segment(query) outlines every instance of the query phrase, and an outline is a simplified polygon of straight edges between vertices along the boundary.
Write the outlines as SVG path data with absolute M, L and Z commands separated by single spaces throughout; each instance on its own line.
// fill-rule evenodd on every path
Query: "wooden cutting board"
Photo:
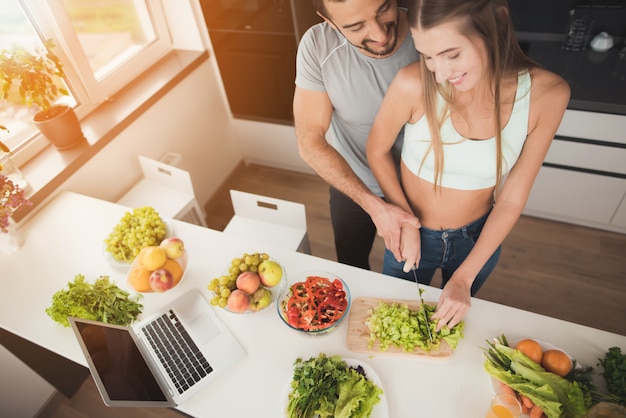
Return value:
M 412 356 L 449 357 L 454 350 L 443 340 L 438 349 L 429 352 L 417 347 L 411 352 L 404 351 L 400 348 L 390 345 L 386 351 L 380 351 L 378 342 L 373 343 L 372 349 L 368 347 L 369 330 L 365 322 L 369 316 L 369 311 L 375 307 L 382 301 L 390 304 L 395 302 L 401 304 L 407 304 L 410 310 L 418 310 L 420 305 L 420 301 L 410 300 L 390 300 L 366 297 L 362 297 L 354 299 L 350 308 L 347 341 L 347 346 L 351 351 L 372 354 L 392 354 Z

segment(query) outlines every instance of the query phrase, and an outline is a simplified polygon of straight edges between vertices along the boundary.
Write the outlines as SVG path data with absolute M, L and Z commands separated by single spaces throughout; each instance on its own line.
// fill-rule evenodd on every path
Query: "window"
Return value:
M 45 39 L 53 39 L 56 46 L 55 52 L 63 62 L 70 97 L 63 97 L 59 99 L 73 105 L 79 117 L 85 116 L 98 105 L 117 92 L 170 51 L 172 45 L 162 5 L 159 0 L 110 0 L 104 1 L 82 0 L 0 0 L 0 48 L 10 48 L 16 45 L 29 49 L 41 48 Z M 0 131 L 3 140 L 10 148 L 19 152 L 36 145 L 39 135 L 31 120 L 35 110 L 22 108 L 10 103 L 0 102 L 0 124 L 7 126 L 11 132 Z

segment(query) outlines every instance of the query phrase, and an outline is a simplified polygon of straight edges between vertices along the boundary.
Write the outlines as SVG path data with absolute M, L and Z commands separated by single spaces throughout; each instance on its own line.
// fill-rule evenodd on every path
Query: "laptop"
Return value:
M 135 323 L 128 327 L 70 317 L 69 321 L 87 361 L 91 373 L 105 404 L 111 407 L 171 407 L 180 405 L 246 356 L 245 350 L 221 321 L 197 288 L 187 292 L 149 318 Z

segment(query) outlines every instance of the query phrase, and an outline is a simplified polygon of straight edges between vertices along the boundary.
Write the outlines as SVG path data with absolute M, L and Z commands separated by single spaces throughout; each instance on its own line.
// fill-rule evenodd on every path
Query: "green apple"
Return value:
M 271 303 L 272 299 L 272 293 L 268 289 L 264 287 L 260 287 L 251 295 L 250 308 L 253 311 L 258 311 L 267 307 Z
M 281 280 L 283 275 L 283 270 L 280 264 L 272 260 L 265 260 L 259 264 L 258 269 L 258 273 L 262 284 L 267 287 L 273 287 L 277 285 Z

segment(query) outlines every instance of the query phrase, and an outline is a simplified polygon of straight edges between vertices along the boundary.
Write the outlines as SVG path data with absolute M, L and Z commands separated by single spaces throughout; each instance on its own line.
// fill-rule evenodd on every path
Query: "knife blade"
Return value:
M 415 264 L 412 268 L 413 275 L 417 286 L 421 304 L 423 305 L 423 308 L 426 326 L 428 334 L 429 340 L 432 344 L 433 340 L 433 339 L 430 328 L 430 323 L 424 300 L 422 294 L 422 290 L 416 274 L 416 267 Z

